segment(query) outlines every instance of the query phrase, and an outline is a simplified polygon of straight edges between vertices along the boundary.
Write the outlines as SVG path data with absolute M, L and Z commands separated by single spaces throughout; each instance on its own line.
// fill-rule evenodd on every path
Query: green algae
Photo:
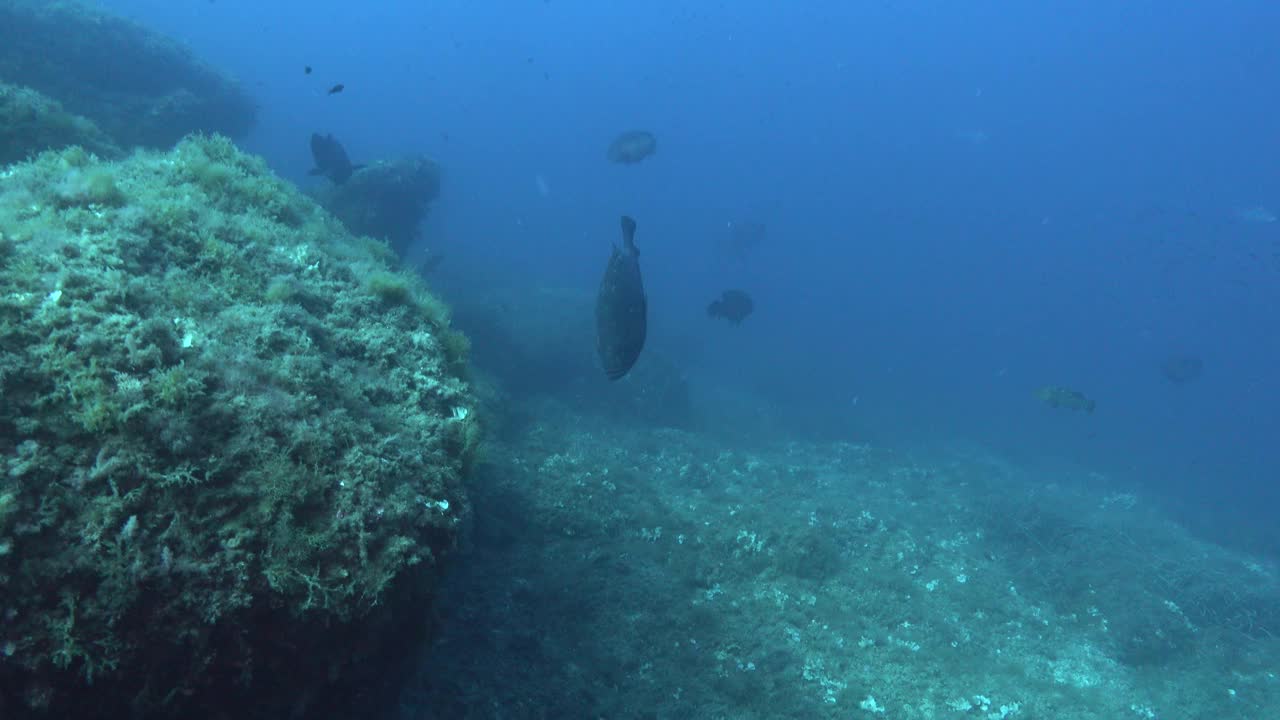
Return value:
M 467 506 L 461 479 L 479 440 L 470 395 L 446 309 L 416 278 L 396 272 L 387 246 L 351 235 L 331 216 L 222 137 L 192 137 L 166 153 L 142 152 L 123 162 L 105 162 L 77 147 L 43 154 L 0 174 L 0 461 L 0 580 L 11 618 L 0 631 L 0 643 L 11 651 L 0 666 L 0 684 L 22 690 L 26 710 L 78 712 L 90 707 L 140 707 L 159 714 L 178 714 L 199 698 L 254 687 L 253 670 L 304 649 L 339 663 L 352 646 L 329 646 L 385 626 L 387 613 L 431 604 L 430 586 Z M 279 685 L 280 693 L 320 698 L 335 679 L 320 669 Z M 248 629 L 269 619 L 274 631 L 260 642 Z

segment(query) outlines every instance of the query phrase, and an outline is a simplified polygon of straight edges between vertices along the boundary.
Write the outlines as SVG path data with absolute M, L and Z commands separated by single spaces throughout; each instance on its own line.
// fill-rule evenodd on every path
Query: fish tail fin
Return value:
M 627 251 L 638 255 L 638 250 L 634 243 L 634 237 L 637 225 L 634 219 L 624 214 L 621 218 L 621 226 L 624 242 L 624 246 Z

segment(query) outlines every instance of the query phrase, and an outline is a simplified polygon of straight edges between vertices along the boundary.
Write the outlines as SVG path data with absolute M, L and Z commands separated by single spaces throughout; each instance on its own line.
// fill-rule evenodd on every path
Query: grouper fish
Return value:
M 651 132 L 640 130 L 634 130 L 620 133 L 610 145 L 607 152 L 608 159 L 612 162 L 620 164 L 634 164 L 638 163 L 656 152 L 656 138 Z
M 334 183 L 340 185 L 345 183 L 355 171 L 365 166 L 353 165 L 341 143 L 331 134 L 321 136 L 317 133 L 312 133 L 310 144 L 315 166 L 308 174 L 313 175 L 322 175 L 329 178 Z
M 615 244 L 598 291 L 596 306 L 597 338 L 597 350 L 606 376 L 612 381 L 624 376 L 634 365 L 643 349 L 647 332 L 647 301 L 643 286 L 639 261 L 639 252 L 634 242 L 636 223 L 632 218 L 624 215 L 621 219 L 623 242 L 621 249 Z
M 754 306 L 752 299 L 749 294 L 741 290 L 732 289 L 723 291 L 720 298 L 715 300 L 708 305 L 707 310 L 708 316 L 714 318 L 722 318 L 735 325 L 740 325 L 742 321 L 753 312 Z

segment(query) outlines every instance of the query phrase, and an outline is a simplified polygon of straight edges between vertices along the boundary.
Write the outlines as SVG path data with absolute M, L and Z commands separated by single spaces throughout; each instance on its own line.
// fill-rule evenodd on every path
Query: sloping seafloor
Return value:
M 1144 498 L 1108 490 L 1106 478 L 1016 467 L 980 453 L 925 458 L 857 444 L 780 443 L 773 447 L 740 447 L 679 430 L 618 426 L 550 404 L 532 409 L 537 421 L 493 444 L 473 490 L 476 513 L 470 541 L 448 587 L 440 639 L 426 659 L 419 684 L 405 695 L 402 718 L 510 718 L 964 718 L 1251 719 L 1280 717 L 1280 585 L 1276 565 L 1208 544 L 1168 520 Z

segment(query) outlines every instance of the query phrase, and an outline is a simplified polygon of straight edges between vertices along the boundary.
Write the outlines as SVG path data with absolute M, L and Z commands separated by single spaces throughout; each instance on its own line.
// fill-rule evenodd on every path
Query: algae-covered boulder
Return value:
M 0 0 L 0 28 L 4 28 L 4 41 L 0 43 L 0 80 L 27 86 L 59 101 L 68 111 L 91 119 L 121 146 L 167 148 L 188 133 L 202 131 L 238 136 L 250 129 L 256 112 L 253 101 L 238 83 L 194 57 L 189 48 L 133 22 L 87 4 L 70 0 Z
M 432 202 L 438 197 L 440 189 L 440 169 L 434 161 L 424 156 L 411 156 L 376 163 L 358 170 L 343 184 L 320 187 L 315 193 L 323 205 L 342 221 L 351 232 L 384 240 L 389 243 L 403 257 L 417 237 L 419 228 Z
M 113 158 L 123 155 L 122 151 L 92 121 L 67 111 L 56 101 L 30 88 L 0 82 L 0 166 L 23 160 L 41 151 L 78 145 L 99 155 Z
M 352 236 L 323 210 L 224 139 L 195 137 L 166 153 L 143 152 L 114 165 L 76 149 L 45 153 L 0 175 L 0 717 L 214 717 L 214 706 L 226 717 L 364 717 L 392 693 L 399 661 L 425 639 L 437 570 L 468 507 L 460 482 L 477 439 L 473 400 L 461 375 L 464 340 L 449 328 L 445 310 L 414 277 L 395 270 L 395 257 L 384 244 Z

